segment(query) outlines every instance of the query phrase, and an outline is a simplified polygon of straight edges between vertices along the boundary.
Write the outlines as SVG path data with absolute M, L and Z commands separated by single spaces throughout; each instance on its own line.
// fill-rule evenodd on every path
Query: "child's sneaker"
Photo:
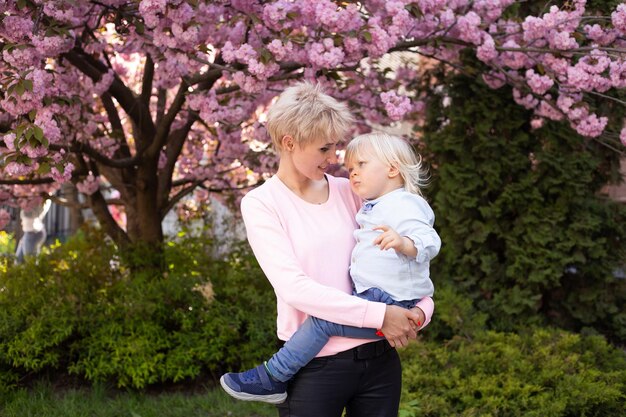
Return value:
M 228 373 L 223 375 L 220 379 L 221 386 L 228 394 L 237 399 L 247 401 L 259 401 L 274 404 L 279 404 L 285 401 L 287 397 L 287 383 L 274 380 L 268 374 L 263 364 L 257 367 L 242 373 Z

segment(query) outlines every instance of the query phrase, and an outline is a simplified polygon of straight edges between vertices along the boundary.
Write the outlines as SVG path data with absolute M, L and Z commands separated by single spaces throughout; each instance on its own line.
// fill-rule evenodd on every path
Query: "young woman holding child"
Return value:
M 313 85 L 303 83 L 285 90 L 268 114 L 267 128 L 280 157 L 278 172 L 262 185 L 248 193 L 242 201 L 242 212 L 250 244 L 265 274 L 273 286 L 277 296 L 277 325 L 279 338 L 288 342 L 270 361 L 244 373 L 224 375 L 221 380 L 223 388 L 236 398 L 277 403 L 280 416 L 340 417 L 344 409 L 349 417 L 397 416 L 401 386 L 401 366 L 395 347 L 406 346 L 417 330 L 427 324 L 433 312 L 432 285 L 428 276 L 428 262 L 439 250 L 440 241 L 432 226 L 434 215 L 424 200 L 415 194 L 413 172 L 420 167 L 407 143 L 398 138 L 367 136 L 352 142 L 347 154 L 353 193 L 348 180 L 326 174 L 325 170 L 336 161 L 336 143 L 345 138 L 352 124 L 352 118 L 345 105 L 326 95 Z M 405 153 L 412 166 L 407 172 L 394 158 L 399 151 Z M 376 146 L 390 142 L 390 153 L 382 155 Z M 386 255 L 374 262 L 374 249 Z M 378 230 L 371 230 L 369 225 L 374 219 Z M 361 210 L 361 197 L 369 201 Z M 357 232 L 357 220 L 365 225 Z M 388 279 L 390 268 L 394 268 L 393 278 Z M 410 214 L 417 210 L 417 220 Z

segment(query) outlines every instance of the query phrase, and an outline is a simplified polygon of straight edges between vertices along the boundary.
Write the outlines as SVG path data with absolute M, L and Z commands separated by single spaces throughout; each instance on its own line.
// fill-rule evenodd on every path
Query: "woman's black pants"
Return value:
M 396 350 L 390 346 L 386 340 L 368 343 L 355 348 L 332 356 L 316 358 L 303 367 L 289 383 L 287 401 L 277 406 L 280 417 L 341 417 L 345 407 L 347 417 L 397 417 L 401 390 L 401 364 Z

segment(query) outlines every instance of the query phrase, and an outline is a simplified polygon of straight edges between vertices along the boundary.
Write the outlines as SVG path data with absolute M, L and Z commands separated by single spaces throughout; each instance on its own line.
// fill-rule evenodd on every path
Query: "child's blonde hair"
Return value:
M 426 185 L 426 172 L 422 169 L 421 156 L 416 153 L 411 145 L 405 140 L 400 137 L 380 132 L 360 135 L 351 140 L 348 144 L 346 150 L 345 159 L 346 163 L 352 160 L 357 160 L 368 155 L 374 156 L 384 163 L 397 168 L 404 182 L 404 186 L 407 191 L 418 195 L 422 195 L 421 188 Z
M 285 90 L 274 104 L 270 107 L 266 127 L 276 150 L 282 151 L 282 138 L 287 135 L 292 136 L 297 144 L 301 146 L 315 139 L 324 138 L 336 142 L 346 138 L 353 124 L 353 117 L 346 104 L 340 102 L 323 92 L 319 84 L 315 85 L 307 82 L 301 82 Z

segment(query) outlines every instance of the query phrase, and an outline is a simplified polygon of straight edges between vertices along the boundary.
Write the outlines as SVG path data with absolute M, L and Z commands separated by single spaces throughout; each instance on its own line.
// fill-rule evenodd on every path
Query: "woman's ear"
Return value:
M 399 169 L 396 166 L 390 165 L 388 170 L 388 174 L 389 178 L 393 178 L 399 175 L 400 173 Z
M 293 137 L 289 135 L 284 135 L 281 140 L 281 144 L 284 150 L 288 151 L 292 151 L 295 145 L 295 143 Z

